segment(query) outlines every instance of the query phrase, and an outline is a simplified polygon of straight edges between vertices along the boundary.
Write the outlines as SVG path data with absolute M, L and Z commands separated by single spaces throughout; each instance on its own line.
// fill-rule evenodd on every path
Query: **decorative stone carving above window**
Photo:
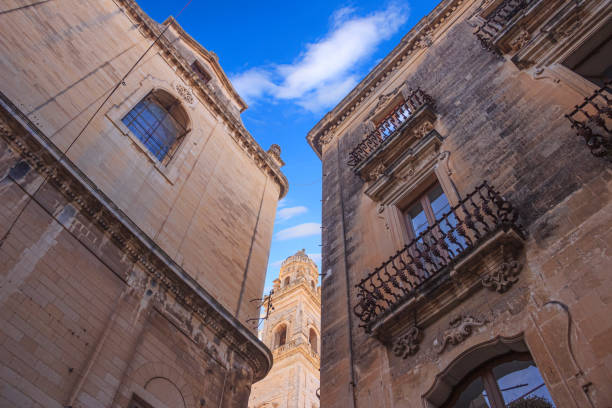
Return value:
M 597 30 L 609 24 L 609 0 L 504 0 L 500 1 L 492 1 L 485 5 L 479 15 L 474 18 L 476 28 L 475 33 L 484 48 L 497 54 L 510 56 L 512 61 L 520 69 L 528 69 L 534 67 L 548 67 L 554 64 L 561 64 L 567 56 Z
M 455 345 L 459 344 L 472 334 L 473 328 L 485 325 L 487 322 L 485 318 L 477 318 L 470 314 L 456 316 L 449 323 L 449 328 L 442 334 L 441 338 L 436 338 L 433 343 L 434 349 L 437 354 L 441 354 L 449 345 Z
M 414 148 L 425 135 L 433 130 L 436 119 L 434 100 L 419 88 L 408 92 L 406 100 L 402 99 L 400 95 L 393 97 L 397 90 L 381 98 L 392 106 L 392 110 L 387 112 L 379 107 L 380 103 L 374 109 L 371 115 L 378 124 L 375 129 L 366 136 L 350 153 L 348 163 L 362 179 L 368 181 L 373 180 L 382 174 L 379 170 L 383 164 L 387 168 L 407 150 Z

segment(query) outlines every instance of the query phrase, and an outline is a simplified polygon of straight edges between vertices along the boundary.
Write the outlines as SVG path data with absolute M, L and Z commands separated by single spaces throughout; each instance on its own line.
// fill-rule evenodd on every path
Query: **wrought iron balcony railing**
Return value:
M 437 220 L 436 224 L 431 226 L 381 265 L 356 285 L 358 302 L 353 309 L 368 332 L 374 323 L 395 311 L 399 307 L 419 293 L 420 289 L 434 278 L 444 273 L 449 273 L 453 265 L 476 249 L 490 237 L 502 230 L 506 232 L 513 228 L 522 237 L 522 230 L 517 223 L 518 214 L 511 204 L 485 181 Z
M 475 34 L 480 41 L 483 48 L 494 52 L 499 53 L 493 44 L 494 40 L 500 32 L 504 30 L 504 29 L 512 19 L 519 12 L 527 7 L 532 2 L 529 0 L 504 0 L 487 18 L 483 24 L 476 30 Z
M 578 136 L 583 137 L 592 154 L 597 157 L 600 157 L 612 162 L 612 81 L 607 81 L 603 87 L 595 91 L 592 95 L 588 97 L 579 105 L 575 106 L 574 110 L 565 116 L 569 119 Z
M 387 139 L 399 131 L 412 115 L 420 108 L 424 105 L 428 104 L 433 107 L 434 103 L 432 98 L 419 88 L 411 92 L 406 100 L 400 104 L 378 125 L 374 131 L 367 135 L 365 139 L 358 144 L 349 154 L 348 166 L 356 167 L 367 158 Z

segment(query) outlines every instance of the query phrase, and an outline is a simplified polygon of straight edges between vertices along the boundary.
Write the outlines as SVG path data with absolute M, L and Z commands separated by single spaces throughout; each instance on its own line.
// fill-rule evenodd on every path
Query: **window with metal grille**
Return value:
M 160 90 L 154 90 L 144 98 L 121 120 L 130 130 L 160 162 L 167 164 L 175 153 L 182 139 L 188 131 L 188 118 L 186 113 L 179 101 L 167 92 Z

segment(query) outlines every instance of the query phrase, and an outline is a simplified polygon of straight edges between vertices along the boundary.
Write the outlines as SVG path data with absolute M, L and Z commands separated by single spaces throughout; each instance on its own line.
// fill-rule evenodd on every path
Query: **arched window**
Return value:
M 318 353 L 317 338 L 317 334 L 314 329 L 310 328 L 309 335 L 309 341 L 311 348 L 311 349 L 314 353 Z
M 451 395 L 443 407 L 447 408 L 480 407 L 503 408 L 526 407 L 555 408 L 554 404 L 540 373 L 529 353 L 511 353 L 484 364 L 465 377 L 454 389 Z
M 275 343 L 275 348 L 282 346 L 287 343 L 286 342 L 287 332 L 287 327 L 285 324 L 281 324 L 276 330 L 275 334 L 275 338 L 274 345 Z
M 288 286 L 290 283 L 290 277 L 286 277 L 284 282 L 284 286 Z
M 314 281 L 311 281 L 311 285 L 312 289 L 315 289 L 315 285 Z
M 182 139 L 188 131 L 188 116 L 178 100 L 166 91 L 156 90 L 151 92 L 136 105 L 122 120 L 129 129 L 160 162 L 166 163 L 171 159 Z

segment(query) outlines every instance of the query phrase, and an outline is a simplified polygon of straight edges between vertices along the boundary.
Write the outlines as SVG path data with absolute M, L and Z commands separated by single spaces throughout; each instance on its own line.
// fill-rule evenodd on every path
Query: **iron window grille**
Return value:
M 180 143 L 188 131 L 187 126 L 187 116 L 179 101 L 169 94 L 163 91 L 153 91 L 143 98 L 122 120 L 129 130 L 136 136 L 155 158 L 163 164 L 167 164 L 175 154 Z

